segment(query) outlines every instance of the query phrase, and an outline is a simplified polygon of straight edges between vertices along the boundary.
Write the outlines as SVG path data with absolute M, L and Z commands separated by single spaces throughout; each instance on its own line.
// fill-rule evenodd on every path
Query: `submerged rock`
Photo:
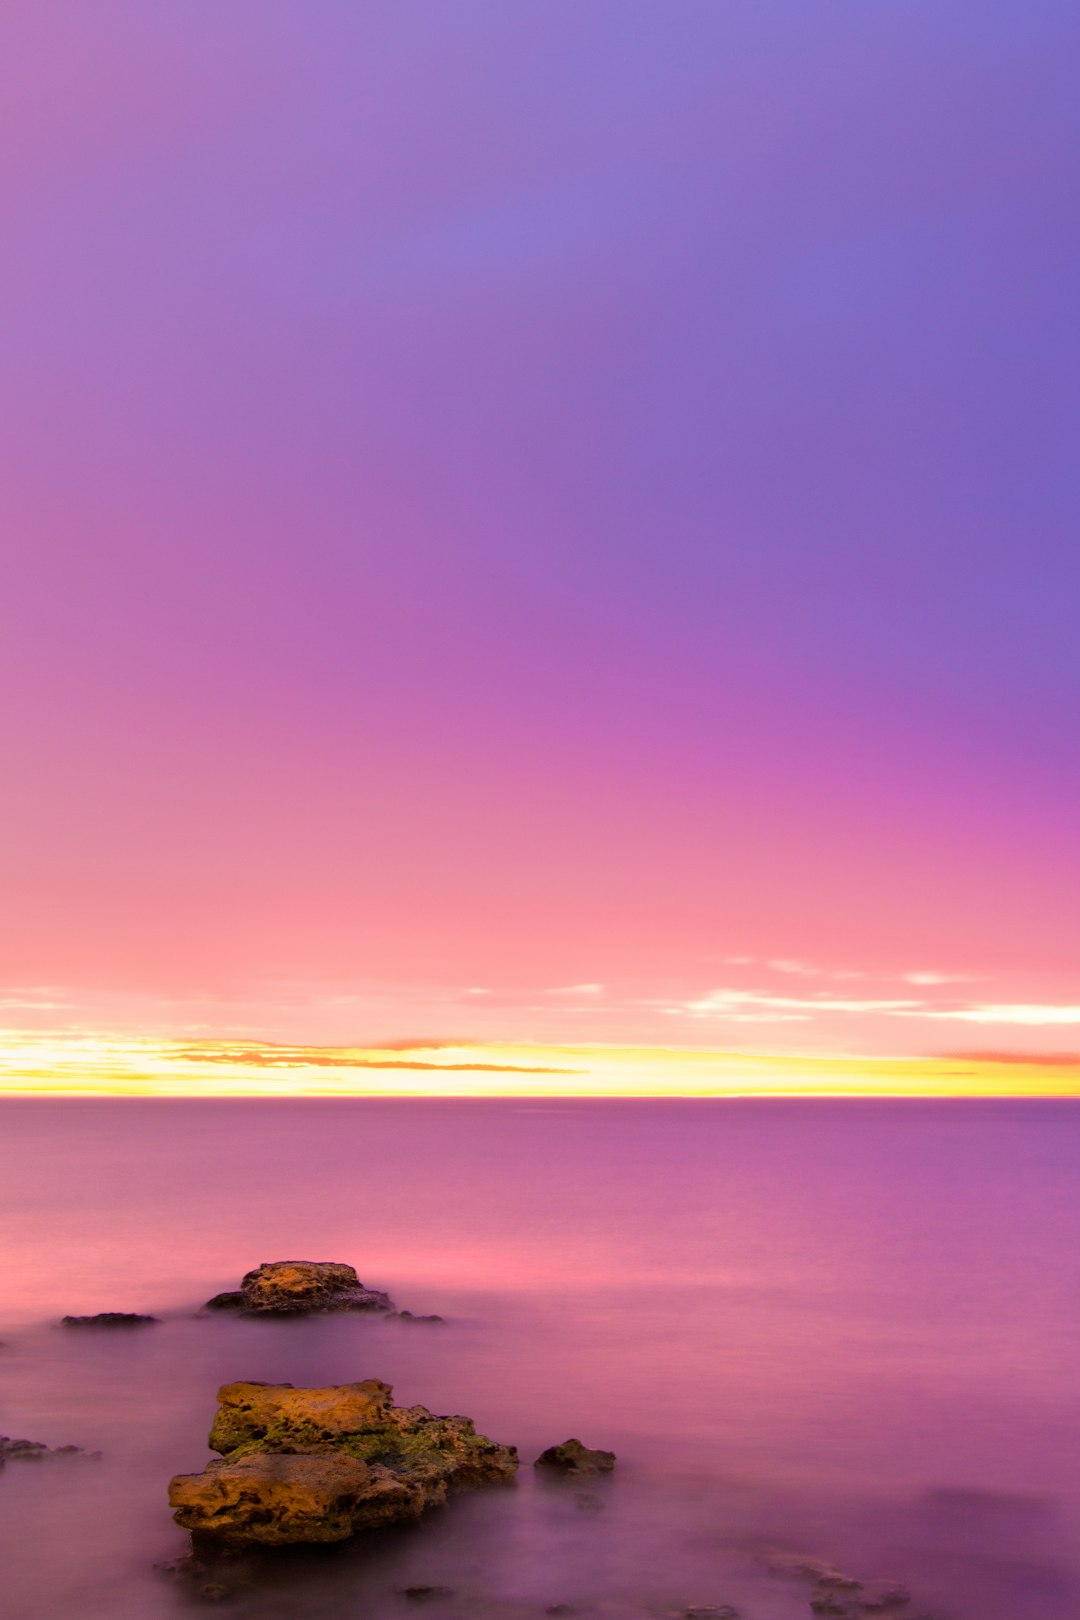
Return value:
M 573 1475 L 590 1475 L 602 1472 L 609 1472 L 614 1469 L 616 1458 L 614 1452 L 587 1448 L 575 1437 L 549 1448 L 536 1459 L 535 1467 Z
M 869 1615 L 887 1615 L 906 1608 L 911 1602 L 911 1595 L 905 1587 L 896 1583 L 880 1580 L 864 1581 L 839 1569 L 827 1561 L 792 1553 L 770 1553 L 763 1560 L 771 1574 L 814 1583 L 809 1605 L 813 1614 L 831 1620 L 860 1620 Z
M 174 1477 L 168 1493 L 176 1521 L 187 1530 L 227 1541 L 273 1544 L 340 1541 L 364 1529 L 412 1518 L 444 1501 L 450 1487 L 512 1480 L 518 1464 L 516 1451 L 478 1435 L 470 1418 L 436 1416 L 423 1407 L 394 1407 L 391 1387 L 375 1379 L 358 1383 L 314 1389 L 246 1382 L 223 1386 L 209 1444 L 223 1456 L 199 1473 Z
M 160 1319 L 152 1315 L 120 1312 L 102 1312 L 94 1315 L 81 1316 L 67 1315 L 62 1318 L 62 1325 L 70 1327 L 88 1327 L 127 1328 L 157 1323 Z
M 330 1262 L 280 1261 L 262 1264 L 244 1276 L 239 1290 L 220 1293 L 207 1302 L 207 1309 L 241 1311 L 248 1314 L 294 1314 L 329 1311 L 351 1311 L 392 1312 L 394 1304 L 386 1293 L 365 1288 L 352 1265 Z

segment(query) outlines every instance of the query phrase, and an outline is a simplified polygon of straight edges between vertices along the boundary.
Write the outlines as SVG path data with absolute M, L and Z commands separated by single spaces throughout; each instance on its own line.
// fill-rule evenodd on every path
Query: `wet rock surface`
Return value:
M 423 1407 L 394 1407 L 391 1387 L 376 1379 L 359 1383 L 311 1389 L 248 1382 L 223 1386 L 209 1444 L 222 1455 L 199 1473 L 176 1476 L 168 1493 L 176 1522 L 196 1535 L 234 1543 L 281 1544 L 342 1541 L 362 1530 L 413 1518 L 445 1501 L 449 1488 L 512 1480 L 518 1464 L 516 1451 L 478 1435 L 470 1418 L 436 1416 Z
M 587 1448 L 575 1437 L 544 1451 L 536 1460 L 534 1467 L 574 1476 L 590 1475 L 613 1471 L 617 1457 L 610 1451 Z
M 122 1312 L 102 1312 L 97 1314 L 84 1316 L 66 1315 L 62 1318 L 62 1326 L 80 1328 L 132 1328 L 156 1323 L 160 1319 L 152 1315 Z
M 247 1314 L 295 1314 L 338 1311 L 394 1312 L 393 1302 L 386 1293 L 365 1287 L 352 1266 L 337 1262 L 280 1261 L 264 1263 L 245 1275 L 238 1290 L 221 1293 L 207 1301 L 206 1309 L 235 1311 Z

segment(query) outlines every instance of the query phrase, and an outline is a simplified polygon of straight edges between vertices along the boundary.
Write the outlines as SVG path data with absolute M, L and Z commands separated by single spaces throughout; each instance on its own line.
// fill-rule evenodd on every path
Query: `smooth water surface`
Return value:
M 909 1615 L 946 1620 L 1078 1620 L 1080 1607 L 1080 1105 L 1059 1102 L 693 1101 L 651 1102 L 9 1100 L 1 1106 L 0 1273 L 0 1433 L 101 1449 L 102 1459 L 12 1463 L 0 1474 L 0 1591 L 8 1620 L 150 1620 L 192 1612 L 192 1593 L 152 1569 L 186 1547 L 165 1505 L 168 1477 L 202 1466 L 217 1385 L 240 1378 L 316 1383 L 383 1377 L 401 1402 L 472 1415 L 491 1437 L 519 1445 L 524 1462 L 517 1487 L 463 1496 L 416 1528 L 336 1549 L 280 1557 L 228 1606 L 238 1620 L 404 1619 L 415 1607 L 400 1591 L 419 1582 L 452 1589 L 423 1606 L 430 1620 L 469 1615 L 522 1620 L 567 1603 L 583 1616 L 676 1615 L 690 1605 L 734 1604 L 746 1620 L 809 1620 L 809 1587 L 768 1572 L 772 1552 L 802 1553 L 911 1588 Z M 445 1314 L 445 1327 L 348 1316 L 262 1322 L 196 1314 L 200 1303 L 264 1259 L 344 1259 L 409 1310 Z M 527 1465 L 542 1447 L 571 1435 L 618 1451 L 617 1475 L 590 1488 L 544 1484 Z M 161 1323 L 125 1334 L 61 1329 L 60 1315 L 108 1309 L 154 1311 Z

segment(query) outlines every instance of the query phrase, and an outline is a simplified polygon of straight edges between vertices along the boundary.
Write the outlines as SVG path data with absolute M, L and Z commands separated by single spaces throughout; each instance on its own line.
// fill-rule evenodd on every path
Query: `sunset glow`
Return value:
M 1069 1085 L 1074 1066 L 1036 1061 L 1080 1049 L 1075 224 L 1065 208 L 1078 142 L 1070 8 L 995 8 L 966 30 L 949 7 L 667 7 L 660 22 L 603 6 L 6 6 L 0 1021 L 11 1075 L 25 1034 L 58 1054 L 88 1036 L 146 1054 L 147 1086 L 164 1084 L 155 1052 L 177 1039 L 347 1046 L 418 1039 L 588 1049 L 589 1074 L 672 1090 L 667 1059 L 620 1060 L 606 1052 L 750 1048 L 777 1061 L 895 1059 L 907 1074 L 971 1048 L 1007 1053 L 1010 1082 Z M 993 1065 L 958 1075 L 970 1089 L 999 1089 Z M 244 1077 L 271 1090 L 309 1085 L 310 1076 Z
M 411 1045 L 385 1049 L 279 1047 L 254 1043 L 193 1043 L 90 1039 L 59 1042 L 43 1039 L 9 1044 L 0 1057 L 0 1080 L 12 1094 L 152 1096 L 542 1096 L 550 1097 L 819 1095 L 934 1096 L 1071 1096 L 1080 1094 L 1080 1055 L 1044 1060 L 978 1054 L 941 1059 L 784 1057 L 685 1049 L 499 1045 Z

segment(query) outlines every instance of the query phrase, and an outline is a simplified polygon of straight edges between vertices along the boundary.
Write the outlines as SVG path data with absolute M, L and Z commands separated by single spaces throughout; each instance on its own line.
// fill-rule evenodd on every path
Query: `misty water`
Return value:
M 239 1378 L 312 1384 L 384 1378 L 400 1402 L 471 1415 L 490 1437 L 521 1449 L 518 1484 L 458 1496 L 414 1526 L 330 1548 L 262 1554 L 227 1604 L 238 1620 L 483 1616 L 519 1620 L 568 1604 L 581 1616 L 676 1616 L 691 1606 L 734 1605 L 746 1620 L 809 1620 L 811 1587 L 769 1571 L 778 1553 L 826 1560 L 860 1579 L 903 1582 L 913 1600 L 897 1614 L 948 1620 L 1077 1620 L 1080 1603 L 1080 1105 L 1068 1102 L 684 1101 L 659 1102 L 10 1100 L 2 1105 L 0 1433 L 101 1451 L 101 1457 L 11 1462 L 0 1473 L 0 1605 L 10 1620 L 156 1620 L 196 1611 L 196 1593 L 153 1567 L 187 1548 L 165 1502 L 170 1475 L 202 1467 L 217 1386 Z M 445 1315 L 445 1326 L 348 1315 L 265 1321 L 199 1314 L 200 1303 L 261 1261 L 282 1258 L 345 1260 L 407 1310 Z M 546 1482 L 529 1466 L 541 1448 L 573 1435 L 619 1454 L 613 1478 Z M 151 1310 L 159 1324 L 115 1333 L 59 1327 L 62 1314 Z M 419 1584 L 448 1589 L 419 1606 L 402 1592 Z

